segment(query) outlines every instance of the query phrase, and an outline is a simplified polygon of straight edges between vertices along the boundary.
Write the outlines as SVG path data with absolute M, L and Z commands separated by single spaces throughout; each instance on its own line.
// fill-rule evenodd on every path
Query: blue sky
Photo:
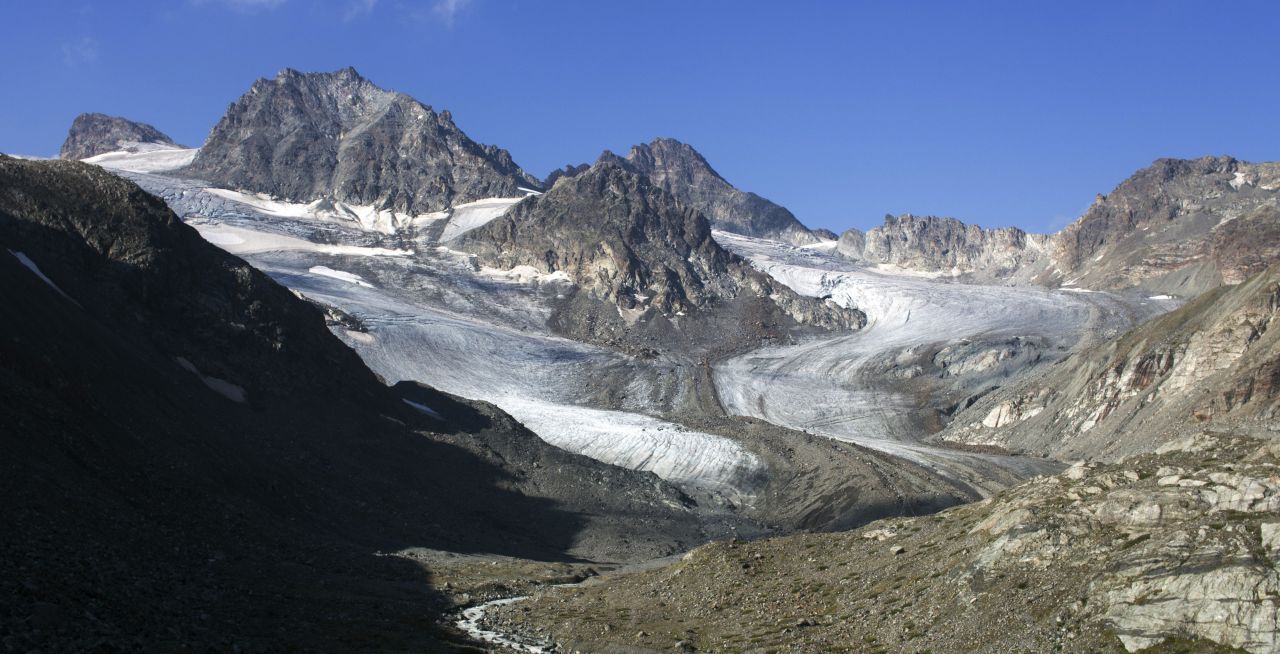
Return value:
M 199 145 L 228 105 L 258 77 L 270 77 L 283 68 L 331 70 L 350 65 L 375 82 L 451 112 L 472 138 L 509 149 L 518 163 L 536 175 L 662 135 L 694 144 L 728 181 L 785 205 L 811 227 L 874 227 L 886 212 L 949 215 L 987 226 L 1015 225 L 1037 231 L 1056 229 L 1078 216 L 1093 199 L 1156 158 L 1229 154 L 1247 160 L 1280 160 L 1280 2 L 822 2 L 398 0 L 194 0 L 83 2 L 0 0 L 0 80 L 8 98 L 0 104 L 0 152 L 55 154 L 74 115 L 98 110 L 152 123 L 181 142 Z

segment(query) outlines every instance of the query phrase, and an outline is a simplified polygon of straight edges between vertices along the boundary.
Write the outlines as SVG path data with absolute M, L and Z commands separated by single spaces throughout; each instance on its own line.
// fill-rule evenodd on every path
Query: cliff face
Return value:
M 84 113 L 75 118 L 58 156 L 63 159 L 77 160 L 91 157 L 108 152 L 124 150 L 149 145 L 158 145 L 180 147 L 169 137 L 152 126 L 122 118 L 96 113 Z
M 1263 429 L 1280 415 L 1280 267 L 1274 266 L 1239 285 L 1213 290 L 1175 311 L 1148 322 L 1124 336 L 1086 350 L 1040 374 L 991 394 L 966 411 L 942 434 L 945 440 L 973 445 L 990 445 L 1065 459 L 1109 459 L 1150 450 L 1204 423 L 1242 429 Z
M 1190 297 L 1222 284 L 1238 284 L 1280 257 L 1280 163 L 1251 164 L 1226 157 L 1209 157 L 1193 160 L 1162 159 L 1133 175 L 1106 196 L 1100 195 L 1084 215 L 1063 230 L 1051 235 L 1028 234 L 1015 228 L 984 229 L 949 218 L 904 216 L 887 218 L 884 225 L 865 232 L 850 229 L 842 235 L 837 250 L 848 258 L 873 264 L 890 264 L 927 272 L 951 272 L 982 281 L 1004 280 L 1105 290 L 1140 289 L 1144 291 Z
M 755 194 L 739 190 L 718 174 L 700 153 L 689 145 L 670 138 L 657 138 L 650 143 L 633 146 L 625 158 L 608 151 L 602 154 L 597 162 L 612 162 L 649 178 L 654 185 L 670 194 L 683 204 L 700 212 L 711 222 L 713 228 L 744 235 L 779 240 L 797 245 L 815 244 L 822 239 L 801 224 L 789 210 Z M 561 178 L 579 175 L 590 168 L 585 163 L 553 171 L 545 181 L 548 188 Z
M 562 273 L 593 298 L 616 306 L 621 318 L 632 323 L 649 318 L 676 319 L 694 323 L 732 302 L 748 302 L 776 315 L 769 320 L 832 329 L 858 328 L 864 319 L 862 314 L 798 295 L 750 267 L 746 262 L 722 249 L 712 238 L 709 222 L 700 212 L 682 203 L 645 177 L 619 162 L 606 160 L 575 176 L 560 179 L 546 194 L 522 201 L 502 217 L 459 238 L 457 247 L 477 254 L 486 265 L 506 269 L 525 264 L 545 273 Z
M 460 203 L 492 197 L 520 197 L 522 187 L 536 189 L 539 183 L 517 166 L 505 150 L 473 142 L 453 122 L 450 112 L 438 112 L 406 95 L 381 89 L 349 68 L 332 73 L 300 73 L 287 69 L 272 80 L 259 80 L 230 107 L 184 174 L 231 188 L 263 193 L 298 202 L 326 199 L 413 214 L 439 211 Z
M 1016 228 L 985 229 L 950 218 L 904 214 L 898 217 L 886 216 L 884 224 L 865 233 L 855 229 L 847 230 L 838 240 L 837 251 L 850 259 L 875 264 L 888 264 L 916 270 L 975 273 L 998 277 L 1005 276 L 1042 260 L 1045 237 L 1026 233 Z
M 1192 295 L 1222 283 L 1238 283 L 1280 257 L 1280 163 L 1251 164 L 1226 157 L 1206 157 L 1194 160 L 1162 159 L 1137 173 L 1097 200 L 1081 218 L 1053 237 L 1052 256 L 1064 278 L 1084 287 L 1111 289 L 1140 286 L 1150 289 Z

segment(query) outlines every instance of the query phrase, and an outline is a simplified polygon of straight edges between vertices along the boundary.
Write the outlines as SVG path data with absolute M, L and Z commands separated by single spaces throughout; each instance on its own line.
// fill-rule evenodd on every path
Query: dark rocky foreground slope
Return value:
M 287 68 L 272 80 L 260 79 L 228 109 L 185 174 L 229 188 L 263 193 L 300 203 L 324 199 L 412 214 L 440 211 L 460 203 L 492 197 L 520 197 L 520 187 L 538 188 L 538 182 L 519 168 L 504 149 L 475 143 L 454 124 L 449 111 L 438 112 L 404 94 L 379 88 L 349 68 L 330 73 L 301 73 Z
M 886 218 L 885 224 L 865 232 L 851 228 L 842 235 L 837 251 L 852 259 L 873 264 L 892 264 L 915 270 L 948 272 L 979 281 L 1005 281 L 1106 290 L 1137 289 L 1144 292 L 1192 297 L 1219 285 L 1239 283 L 1280 257 L 1280 163 L 1249 163 L 1226 157 L 1206 157 L 1193 160 L 1161 159 L 1131 176 L 1107 195 L 1100 195 L 1082 217 L 1053 235 L 1028 234 L 1016 228 L 984 229 L 949 218 L 903 216 Z
M 607 561 L 666 554 L 702 537 L 684 496 L 651 475 L 618 469 L 552 448 L 495 408 L 406 383 L 388 389 L 325 328 L 323 314 L 242 261 L 206 243 L 153 196 L 98 168 L 71 162 L 27 162 L 0 156 L 0 303 L 7 309 L 0 330 L 0 496 L 0 608 L 0 635 L 6 649 L 60 651 L 95 649 L 431 649 L 437 596 L 430 589 L 431 571 L 394 555 L 410 547 L 543 558 L 573 554 Z
M 726 350 L 767 340 L 787 340 L 793 328 L 853 329 L 866 322 L 860 311 L 843 309 L 831 303 L 800 296 L 756 270 L 712 240 L 709 222 L 698 210 L 681 203 L 646 177 L 615 161 L 604 160 L 576 176 L 562 179 L 543 195 L 524 200 L 497 219 L 460 237 L 455 247 L 477 254 L 485 264 L 502 270 L 525 264 L 546 273 L 563 271 L 578 287 L 552 320 L 561 332 L 581 340 L 634 349 L 666 348 L 684 341 L 698 342 L 704 349 L 720 342 Z
M 1280 554 L 1280 448 L 1273 442 L 1213 434 L 1198 434 L 1158 451 L 1111 465 L 1082 465 L 1026 483 L 991 498 L 926 517 L 888 519 L 842 534 L 801 535 L 753 542 L 722 542 L 700 547 L 672 566 L 577 588 L 549 588 L 530 600 L 491 611 L 490 628 L 560 643 L 567 652 L 932 652 L 936 653 L 1077 652 L 1117 653 L 1142 649 L 1150 653 L 1274 652 L 1280 645 L 1280 575 L 1274 562 Z
M 171 138 L 150 125 L 99 113 L 85 113 L 76 117 L 60 150 L 59 158 L 75 160 L 92 157 L 96 155 L 125 149 L 143 144 L 155 144 L 179 147 Z

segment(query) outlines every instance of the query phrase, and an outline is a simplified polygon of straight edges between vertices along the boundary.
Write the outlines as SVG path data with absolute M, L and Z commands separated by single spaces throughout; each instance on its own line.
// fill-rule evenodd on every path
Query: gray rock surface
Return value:
M 1061 231 L 1051 235 L 1028 234 L 1016 228 L 984 229 L 949 218 L 904 216 L 887 218 L 884 225 L 864 233 L 854 228 L 843 233 L 837 250 L 851 259 L 872 264 L 892 264 L 920 271 L 952 273 L 964 279 L 1110 290 L 1134 289 L 1151 294 L 1168 294 L 1189 298 L 1222 284 L 1237 284 L 1280 257 L 1280 163 L 1247 163 L 1227 157 L 1206 157 L 1193 160 L 1161 159 L 1131 176 L 1107 195 L 1099 195 L 1084 215 Z
M 1009 385 L 981 399 L 963 413 L 942 434 L 943 440 L 971 445 L 986 445 L 1039 454 L 1064 460 L 1091 459 L 1113 460 L 1122 456 L 1149 451 L 1189 430 L 1212 424 L 1250 431 L 1272 430 L 1280 413 L 1280 292 L 1280 267 L 1274 265 L 1237 286 L 1217 288 L 1172 312 L 1149 321 L 1121 337 L 1092 346 L 1057 365 Z
M 1029 234 L 1017 228 L 986 229 L 954 219 L 929 216 L 921 217 L 906 214 L 896 217 L 886 215 L 884 224 L 865 233 L 855 229 L 847 230 L 838 240 L 837 251 L 851 260 L 875 264 L 888 264 L 914 270 L 936 271 L 977 276 L 984 279 L 1003 278 L 1046 259 L 1043 250 L 1047 238 L 1041 235 Z
M 525 264 L 545 273 L 563 272 L 578 286 L 580 296 L 606 308 L 578 305 L 553 318 L 566 332 L 590 341 L 619 344 L 610 331 L 643 332 L 656 323 L 662 331 L 680 330 L 713 320 L 714 315 L 731 309 L 741 315 L 739 344 L 759 343 L 761 338 L 786 338 L 791 326 L 806 325 L 826 329 L 858 329 L 866 320 L 861 312 L 800 295 L 756 270 L 739 257 L 726 251 L 712 238 L 709 221 L 696 209 L 680 202 L 646 177 L 615 161 L 604 160 L 582 174 L 562 179 L 543 196 L 528 198 L 497 219 L 460 237 L 453 246 L 476 254 L 487 265 L 504 270 Z M 734 334 L 722 332 L 705 336 L 732 342 Z
M 135 148 L 140 144 L 158 144 L 179 147 L 172 139 L 151 125 L 99 113 L 85 113 L 78 116 L 73 122 L 66 139 L 60 149 L 59 157 L 63 159 L 79 160 L 108 152 L 124 150 Z
M 520 197 L 522 188 L 538 189 L 540 183 L 520 169 L 505 150 L 474 142 L 455 125 L 449 111 L 438 112 L 404 94 L 381 89 L 349 68 L 330 73 L 301 73 L 287 68 L 272 80 L 260 79 L 228 109 L 185 174 L 233 189 L 260 192 L 291 201 L 303 202 L 324 199 L 415 214 L 444 210 L 456 204 L 492 197 Z

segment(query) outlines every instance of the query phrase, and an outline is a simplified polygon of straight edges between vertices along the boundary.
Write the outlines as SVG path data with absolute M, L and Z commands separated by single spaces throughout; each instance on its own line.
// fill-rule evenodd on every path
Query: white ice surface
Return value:
M 308 272 L 312 274 L 336 279 L 364 287 L 372 288 L 373 286 L 367 282 L 359 275 L 345 271 L 337 270 L 324 266 L 313 266 L 309 268 Z
M 894 275 L 780 243 L 717 232 L 714 237 L 724 246 L 749 259 L 753 265 L 804 296 L 827 297 L 841 306 L 859 308 L 868 315 L 868 326 L 862 331 L 789 346 L 765 348 L 714 365 L 714 379 L 720 399 L 728 412 L 760 418 L 774 423 L 864 445 L 926 464 L 948 464 L 981 456 L 924 446 L 903 438 L 902 418 L 917 408 L 914 398 L 898 395 L 865 369 L 874 357 L 925 344 L 1004 336 L 1043 336 L 1060 343 L 1075 343 L 1099 307 L 1083 296 L 1031 288 L 997 287 L 942 282 L 908 275 Z
M 202 222 L 192 225 L 204 239 L 233 254 L 240 255 L 249 255 L 257 253 L 279 251 L 297 251 L 331 255 L 404 257 L 414 255 L 414 250 L 335 244 L 319 244 L 306 240 L 274 233 L 214 223 Z
M 361 320 L 367 333 L 338 333 L 374 371 L 391 383 L 403 380 L 418 381 L 456 395 L 493 402 L 553 445 L 611 464 L 651 472 L 678 485 L 710 491 L 738 502 L 749 502 L 765 465 L 754 455 L 727 438 L 693 430 L 647 415 L 582 406 L 587 399 L 586 385 L 595 372 L 617 363 L 617 354 L 561 338 L 524 331 L 394 297 L 380 289 L 326 281 L 333 276 L 298 275 L 295 267 L 275 259 L 260 264 L 273 276 L 311 298 L 336 306 Z
M 454 207 L 440 239 L 442 242 L 446 242 L 476 228 L 488 223 L 504 214 L 511 207 L 524 198 L 494 198 L 458 205 Z
M 87 163 L 96 164 L 109 169 L 145 173 L 152 173 L 170 171 L 190 165 L 199 149 L 186 149 L 156 144 L 137 144 L 137 151 L 118 151 L 101 154 L 82 160 Z

